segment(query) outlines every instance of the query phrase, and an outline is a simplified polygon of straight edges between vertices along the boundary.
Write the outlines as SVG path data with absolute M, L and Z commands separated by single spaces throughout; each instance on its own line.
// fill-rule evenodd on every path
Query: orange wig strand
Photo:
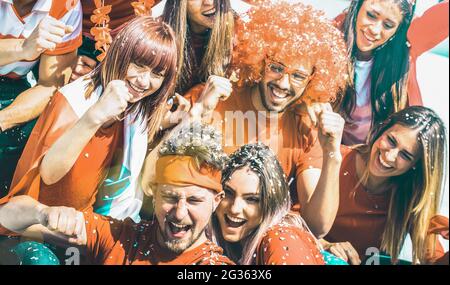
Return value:
M 264 67 L 264 59 L 268 57 L 289 66 L 301 60 L 307 60 L 313 63 L 314 69 L 313 76 L 301 100 L 308 102 L 326 102 L 333 101 L 340 92 L 346 87 L 348 76 L 348 59 L 345 44 L 342 33 L 333 26 L 323 13 L 301 3 L 293 4 L 281 0 L 279 1 L 258 1 L 248 14 L 248 18 L 237 22 L 236 45 L 233 54 L 233 69 L 239 80 L 238 85 L 253 85 L 261 80 Z

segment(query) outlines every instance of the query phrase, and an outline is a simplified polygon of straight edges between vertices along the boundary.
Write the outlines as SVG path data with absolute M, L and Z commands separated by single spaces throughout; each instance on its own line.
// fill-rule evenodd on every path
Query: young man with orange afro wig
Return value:
M 328 217 L 335 215 L 338 206 L 339 196 L 338 180 L 341 162 L 340 145 L 344 121 L 339 115 L 333 112 L 329 103 L 345 88 L 347 79 L 347 59 L 345 45 L 341 33 L 328 22 L 322 13 L 300 3 L 292 5 L 286 1 L 259 3 L 248 12 L 248 17 L 237 23 L 236 45 L 233 56 L 233 69 L 228 72 L 235 83 L 232 89 L 225 78 L 211 76 L 206 84 L 194 87 L 188 95 L 193 104 L 191 115 L 199 117 L 223 130 L 223 148 L 228 154 L 247 143 L 262 142 L 271 147 L 281 164 L 287 179 L 291 184 L 294 203 L 300 204 L 302 215 L 315 235 L 320 237 L 327 233 L 333 221 L 320 213 L 329 213 Z M 298 110 L 302 104 L 311 104 L 315 102 L 317 107 L 317 122 L 312 122 L 308 115 L 304 115 Z

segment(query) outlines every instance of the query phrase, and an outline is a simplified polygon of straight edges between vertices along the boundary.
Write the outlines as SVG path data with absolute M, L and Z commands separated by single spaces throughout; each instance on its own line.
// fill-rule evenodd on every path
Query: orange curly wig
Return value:
M 255 5 L 248 13 L 248 18 L 241 20 L 237 22 L 235 45 L 233 54 L 232 69 L 238 79 L 237 86 L 252 85 L 261 80 L 264 69 L 264 58 L 269 57 L 286 65 L 290 66 L 303 60 L 308 60 L 313 64 L 314 68 L 313 76 L 301 99 L 305 102 L 329 102 L 334 100 L 338 94 L 343 91 L 346 86 L 348 78 L 348 59 L 346 46 L 341 32 L 335 28 L 323 13 L 301 3 L 293 4 L 283 0 L 275 1 L 258 1 L 254 0 L 251 4 Z

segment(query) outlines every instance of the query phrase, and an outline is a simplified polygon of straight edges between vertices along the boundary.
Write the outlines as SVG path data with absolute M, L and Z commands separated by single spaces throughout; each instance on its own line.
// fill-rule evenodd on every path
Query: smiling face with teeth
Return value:
M 135 103 L 159 90 L 163 83 L 165 78 L 164 73 L 155 73 L 150 67 L 146 66 L 141 66 L 134 63 L 130 63 L 127 72 L 125 80 L 126 84 L 128 88 L 129 92 L 133 97 L 130 103 Z
M 170 185 L 158 185 L 155 195 L 155 214 L 159 225 L 158 238 L 158 243 L 173 252 L 179 254 L 185 251 L 199 246 L 207 240 L 205 229 L 209 222 L 212 214 L 223 197 L 222 193 L 217 193 L 207 189 L 195 186 L 181 187 Z
M 217 209 L 216 216 L 219 222 L 222 234 L 225 241 L 234 243 L 241 241 L 250 235 L 251 232 L 258 227 L 261 221 L 262 217 L 260 205 L 259 182 L 259 177 L 248 167 L 244 167 L 235 171 L 225 185 L 224 189 L 225 193 L 225 197 Z
M 299 58 L 296 62 L 288 66 L 281 61 L 274 61 L 267 62 L 263 77 L 259 84 L 259 98 L 255 98 L 258 105 L 262 105 L 266 111 L 273 112 L 282 113 L 290 106 L 296 103 L 302 96 L 311 79 L 313 72 L 313 64 L 306 58 Z
M 356 42 L 359 52 L 368 56 L 370 56 L 374 49 L 382 45 L 395 35 L 396 32 L 403 19 L 403 16 L 400 7 L 392 0 L 365 0 L 359 11 L 356 24 Z
M 420 157 L 420 145 L 418 141 L 418 130 L 414 130 L 398 124 L 396 124 L 383 133 L 373 145 L 368 165 L 370 174 L 375 177 L 385 177 L 383 178 L 398 176 L 403 174 L 410 170 L 415 165 L 416 165 Z
M 214 0 L 188 0 L 187 7 L 188 17 L 192 28 L 195 33 L 200 33 L 205 31 L 205 30 L 213 28 L 215 20 L 216 14 L 216 9 L 215 5 Z

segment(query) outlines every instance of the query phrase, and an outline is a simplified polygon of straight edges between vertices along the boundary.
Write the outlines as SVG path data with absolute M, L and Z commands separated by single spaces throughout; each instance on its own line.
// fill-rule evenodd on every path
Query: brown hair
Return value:
M 91 76 L 92 84 L 88 89 L 85 97 L 90 97 L 95 89 L 99 87 L 105 88 L 112 80 L 123 80 L 126 76 L 128 68 L 131 63 L 149 67 L 156 73 L 165 72 L 165 78 L 160 89 L 150 96 L 146 96 L 141 100 L 133 104 L 128 108 L 127 113 L 135 112 L 137 116 L 145 119 L 149 133 L 149 141 L 152 141 L 159 130 L 164 113 L 167 100 L 174 92 L 176 76 L 177 54 L 177 47 L 174 34 L 172 30 L 168 25 L 149 16 L 138 17 L 131 21 L 124 27 L 113 41 L 107 53 L 105 58 L 94 71 Z
M 375 126 L 371 133 L 368 146 L 359 147 L 359 151 L 366 157 L 370 155 L 373 144 L 391 127 L 398 124 L 413 130 L 419 130 L 418 141 L 421 148 L 421 158 L 417 161 L 416 165 L 404 174 L 390 179 L 394 190 L 390 194 L 390 202 L 384 231 L 382 238 L 381 249 L 385 251 L 396 261 L 404 242 L 407 234 L 411 235 L 413 255 L 413 262 L 425 263 L 425 250 L 428 238 L 427 233 L 430 220 L 438 212 L 441 201 L 441 196 L 446 176 L 447 138 L 444 124 L 435 112 L 428 108 L 420 106 L 413 106 L 393 114 L 384 122 Z M 362 182 L 368 178 L 368 170 L 366 169 Z M 434 248 L 435 239 L 431 243 Z
M 415 9 L 415 1 L 405 0 L 392 0 L 394 4 L 398 6 L 401 11 L 403 18 L 395 34 L 384 44 L 373 51 L 373 58 L 374 62 L 371 72 L 371 93 L 372 115 L 373 119 L 372 126 L 385 120 L 391 114 L 405 108 L 408 102 L 407 91 L 408 93 L 409 59 L 410 53 L 407 44 L 407 32 L 413 18 Z M 358 48 L 356 44 L 356 25 L 359 12 L 365 0 L 352 0 L 344 24 L 343 28 L 345 39 L 347 43 L 348 53 L 351 63 L 349 66 L 350 79 L 351 83 L 341 101 L 337 106 L 347 122 L 352 122 L 351 115 L 356 107 L 356 93 L 354 87 L 355 72 L 354 67 Z
M 226 69 L 231 60 L 233 44 L 234 24 L 234 17 L 229 0 L 215 0 L 216 16 L 214 26 L 209 33 L 209 41 L 203 59 L 197 59 L 192 46 L 191 31 L 190 27 L 188 23 L 187 1 L 167 0 L 163 15 L 163 20 L 172 27 L 176 34 L 179 47 L 178 78 L 177 79 L 177 92 L 184 93 L 198 82 L 194 82 L 194 78 L 198 77 L 201 81 L 205 82 L 210 75 L 214 75 L 225 76 Z M 195 71 L 196 65 L 196 60 L 200 65 L 199 70 Z
M 241 241 L 242 246 L 242 250 L 234 250 L 232 244 L 224 240 L 220 226 L 216 214 L 212 218 L 213 239 L 224 249 L 225 254 L 240 264 L 247 265 L 252 264 L 254 255 L 260 242 L 269 228 L 283 222 L 302 229 L 309 230 L 300 215 L 296 213 L 290 212 L 291 206 L 291 201 L 288 184 L 283 170 L 273 151 L 268 147 L 261 143 L 245 145 L 232 154 L 229 159 L 222 172 L 222 184 L 224 187 L 236 171 L 245 167 L 249 167 L 259 178 L 260 209 L 262 214 L 261 221 L 258 226 Z

